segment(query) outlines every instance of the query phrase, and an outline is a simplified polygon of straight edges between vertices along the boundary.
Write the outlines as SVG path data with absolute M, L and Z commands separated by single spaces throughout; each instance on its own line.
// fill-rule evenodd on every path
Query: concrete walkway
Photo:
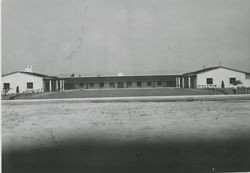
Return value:
M 185 96 L 148 96 L 128 97 L 112 97 L 92 98 L 73 98 L 53 99 L 41 99 L 21 100 L 4 100 L 1 102 L 24 102 L 22 101 L 29 102 L 36 102 L 59 101 L 71 101 L 76 102 L 74 101 L 85 102 L 168 102 L 187 101 L 211 101 L 240 100 L 250 100 L 250 94 L 244 94 L 240 95 L 199 95 L 189 96 L 191 95 Z

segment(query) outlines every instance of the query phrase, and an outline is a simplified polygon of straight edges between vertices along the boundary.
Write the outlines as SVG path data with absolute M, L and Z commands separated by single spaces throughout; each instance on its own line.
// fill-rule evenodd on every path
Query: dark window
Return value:
M 131 87 L 132 86 L 132 82 L 127 82 L 127 87 Z
M 166 86 L 169 87 L 176 87 L 176 81 L 166 81 Z
M 104 82 L 100 82 L 100 88 L 103 88 L 104 86 Z
M 27 89 L 33 89 L 33 82 L 27 82 Z
M 137 82 L 137 87 L 141 87 L 141 82 Z
M 235 77 L 231 77 L 233 78 L 230 78 L 230 84 L 234 84 L 236 82 L 236 78 Z
M 152 82 L 150 81 L 148 81 L 147 84 L 147 86 L 152 86 Z
M 91 89 L 92 88 L 94 87 L 94 83 L 92 81 L 90 84 Z
M 213 78 L 207 78 L 207 84 L 213 84 Z
M 83 88 L 85 86 L 83 85 L 85 84 L 81 83 L 79 84 L 80 88 Z
M 114 82 L 110 82 L 109 84 L 111 88 L 114 88 L 115 86 Z
M 161 86 L 162 84 L 161 80 L 160 82 L 159 80 L 157 83 L 158 86 Z
M 4 83 L 4 89 L 6 90 L 10 89 L 10 83 Z

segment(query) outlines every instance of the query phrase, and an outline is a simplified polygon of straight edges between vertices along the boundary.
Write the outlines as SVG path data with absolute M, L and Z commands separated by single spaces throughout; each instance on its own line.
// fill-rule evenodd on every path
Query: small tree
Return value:
M 239 80 L 238 80 L 234 82 L 233 83 L 234 87 L 233 85 L 233 93 L 236 94 L 237 87 L 236 86 L 240 84 L 241 84 L 243 83 Z
M 225 88 L 224 81 L 222 81 L 221 84 L 221 88 L 224 89 Z
M 236 86 L 241 84 L 243 83 L 239 80 L 236 81 L 232 83 L 234 84 L 232 85 Z
M 16 94 L 19 94 L 19 86 L 17 86 L 16 89 Z
M 9 90 L 10 92 L 10 89 L 4 88 L 3 87 L 3 92 L 4 96 L 6 96 L 8 92 Z

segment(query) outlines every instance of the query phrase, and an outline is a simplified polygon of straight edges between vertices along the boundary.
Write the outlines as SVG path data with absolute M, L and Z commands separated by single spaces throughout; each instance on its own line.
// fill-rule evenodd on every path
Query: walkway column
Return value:
M 182 87 L 180 86 L 181 82 L 180 81 L 180 77 L 178 77 L 177 76 L 176 81 L 177 79 L 176 84 L 177 82 L 176 87 L 178 88 Z
M 186 78 L 182 77 L 182 88 L 185 88 L 185 80 L 184 79 Z
M 52 90 L 52 82 L 53 81 L 49 80 L 49 92 L 53 91 Z
M 181 77 L 178 77 L 178 87 L 181 88 Z
M 188 77 L 188 88 L 191 88 L 191 77 Z

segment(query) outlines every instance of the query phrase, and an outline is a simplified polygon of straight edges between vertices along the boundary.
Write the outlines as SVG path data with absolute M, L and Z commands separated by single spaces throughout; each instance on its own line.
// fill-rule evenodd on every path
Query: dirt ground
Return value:
M 196 154 L 196 158 L 195 163 L 203 157 L 200 152 L 212 150 L 215 155 L 211 155 L 211 158 L 219 158 L 221 157 L 222 161 L 224 156 L 231 158 L 228 162 L 218 162 L 217 166 L 231 164 L 231 166 L 235 163 L 234 156 L 225 154 L 237 150 L 236 156 L 240 156 L 241 161 L 235 164 L 238 169 L 242 166 L 247 167 L 246 158 L 240 149 L 239 141 L 250 138 L 250 100 L 220 101 L 201 101 L 179 102 L 105 102 L 95 103 L 81 102 L 81 100 L 59 101 L 35 101 L 37 102 L 18 101 L 7 101 L 2 103 L 2 143 L 4 152 L 21 149 L 26 151 L 32 148 L 41 148 L 61 146 L 71 143 L 72 145 L 87 141 L 94 144 L 103 143 L 106 145 L 110 143 L 128 146 L 134 144 L 142 143 L 146 145 L 163 145 L 167 146 L 172 142 L 180 144 L 183 143 L 183 147 L 188 143 L 193 143 L 187 146 L 195 146 L 192 144 L 199 144 L 202 148 L 193 149 Z M 13 165 L 18 164 L 16 158 L 6 154 L 3 158 L 6 170 L 12 170 L 7 172 L 14 172 Z M 208 164 L 206 170 L 210 170 L 214 162 L 204 160 L 201 165 Z M 188 148 L 185 155 L 176 158 L 188 159 L 192 154 Z M 238 146 L 233 147 L 230 145 L 227 149 L 227 141 L 231 141 L 236 142 Z M 182 150 L 182 146 L 176 148 L 171 144 L 172 149 L 178 153 L 184 154 L 176 151 Z M 224 141 L 223 144 L 213 146 L 212 142 Z M 220 146 L 222 150 L 221 156 L 215 154 Z M 152 163 L 152 159 L 146 162 L 144 157 L 145 165 Z M 137 163 L 136 161 L 132 163 L 129 161 L 128 165 Z M 168 162 L 163 154 L 164 162 Z M 164 152 L 157 150 L 159 155 Z M 178 163 L 174 168 L 179 169 Z M 179 165 L 186 165 L 182 161 Z M 29 158 L 35 155 L 29 154 Z M 151 146 L 150 151 L 154 151 Z M 175 163 L 172 159 L 170 163 Z M 18 166 L 24 168 L 22 164 Z M 196 166 L 191 168 L 196 170 Z M 205 142 L 210 141 L 209 145 Z M 211 145 L 213 148 L 208 149 Z M 139 148 L 134 152 L 138 152 Z M 250 150 L 245 151 L 250 153 Z M 30 172 L 26 170 L 23 172 Z M 105 151 L 109 149 L 105 148 Z

